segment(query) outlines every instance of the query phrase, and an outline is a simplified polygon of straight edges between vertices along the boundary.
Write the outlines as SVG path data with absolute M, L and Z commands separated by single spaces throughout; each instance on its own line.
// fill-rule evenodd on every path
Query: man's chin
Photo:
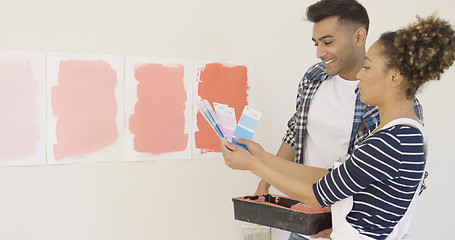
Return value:
M 334 76 L 339 75 L 339 71 L 338 71 L 331 69 L 326 69 L 328 75 L 330 76 Z

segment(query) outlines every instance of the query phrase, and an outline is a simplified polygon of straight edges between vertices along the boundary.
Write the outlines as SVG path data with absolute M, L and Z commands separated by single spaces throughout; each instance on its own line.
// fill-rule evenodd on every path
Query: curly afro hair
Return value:
M 407 84 L 405 92 L 408 99 L 412 99 L 420 86 L 426 82 L 435 79 L 439 80 L 441 74 L 453 64 L 455 57 L 455 33 L 451 25 L 446 21 L 432 16 L 425 18 L 421 18 L 417 15 L 417 21 L 405 28 L 393 32 L 389 32 L 382 34 L 378 41 L 383 47 L 383 55 L 385 56 L 388 68 L 396 68 L 407 78 Z

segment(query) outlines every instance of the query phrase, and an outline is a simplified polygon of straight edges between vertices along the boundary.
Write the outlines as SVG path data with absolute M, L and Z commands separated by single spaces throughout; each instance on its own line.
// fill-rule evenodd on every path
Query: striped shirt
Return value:
M 302 164 L 303 162 L 303 152 L 304 138 L 306 133 L 307 127 L 309 109 L 313 98 L 320 86 L 322 82 L 329 78 L 324 65 L 320 62 L 312 66 L 305 74 L 299 84 L 296 105 L 296 111 L 292 117 L 288 122 L 288 128 L 284 137 L 283 136 L 283 141 L 291 146 L 295 149 L 295 162 Z M 371 106 L 364 104 L 360 101 L 360 95 L 357 94 L 355 105 L 355 110 L 349 145 L 349 149 L 346 149 L 346 153 L 350 154 L 356 145 L 358 145 L 368 135 L 370 131 L 374 130 L 379 122 L 379 113 L 377 107 Z M 423 122 L 423 110 L 417 99 L 415 99 L 414 104 L 415 112 L 419 119 Z M 335 162 L 337 159 L 333 159 Z
M 346 218 L 348 222 L 362 234 L 375 239 L 385 239 L 392 231 L 395 226 L 405 213 L 417 189 L 423 174 L 425 165 L 423 135 L 417 128 L 399 124 L 386 129 L 382 129 L 365 139 L 363 143 L 356 148 L 350 158 L 343 164 L 326 175 L 313 185 L 313 190 L 317 199 L 322 206 L 329 206 L 349 196 L 353 196 L 353 208 Z

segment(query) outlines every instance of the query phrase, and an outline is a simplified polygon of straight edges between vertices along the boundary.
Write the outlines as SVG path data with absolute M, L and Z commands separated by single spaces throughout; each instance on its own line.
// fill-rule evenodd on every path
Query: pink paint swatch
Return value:
M 38 102 L 39 90 L 37 80 L 34 78 L 30 62 L 29 61 L 15 62 L 0 61 L 0 110 L 2 113 L 0 120 L 0 157 L 5 159 L 16 160 L 22 159 L 34 155 L 36 151 L 37 144 L 40 138 L 40 106 Z
M 118 83 L 116 72 L 109 64 L 104 61 L 94 61 L 73 60 L 69 61 L 61 61 L 59 66 L 58 81 L 58 85 L 53 87 L 51 91 L 52 96 L 51 100 L 53 113 L 57 118 L 56 132 L 57 142 L 53 147 L 54 155 L 56 161 L 69 157 L 76 158 L 80 158 L 89 154 L 100 151 L 104 148 L 113 144 L 118 137 L 116 122 L 118 108 L 118 104 L 115 97 L 115 88 Z
M 188 134 L 184 133 L 185 127 L 185 103 L 187 99 L 187 94 L 184 85 L 184 69 L 183 65 L 166 66 L 159 64 L 147 64 L 138 66 L 135 70 L 135 77 L 138 82 L 137 91 L 137 96 L 138 100 L 135 106 L 135 111 L 131 116 L 129 120 L 129 128 L 134 137 L 134 148 L 137 152 L 148 153 L 156 155 L 173 152 L 182 151 L 187 148 Z
M 199 73 L 198 96 L 209 101 L 210 103 L 214 102 L 226 104 L 235 109 L 235 112 L 241 113 L 247 104 L 248 77 L 247 72 L 247 67 L 242 65 L 233 66 L 229 66 L 218 63 L 210 63 L 200 70 Z M 219 139 L 200 113 L 197 113 L 197 127 L 199 131 L 195 133 L 195 138 L 196 148 L 200 149 L 202 154 L 209 152 L 220 152 L 220 143 Z M 238 122 L 240 115 L 239 113 L 236 120 Z

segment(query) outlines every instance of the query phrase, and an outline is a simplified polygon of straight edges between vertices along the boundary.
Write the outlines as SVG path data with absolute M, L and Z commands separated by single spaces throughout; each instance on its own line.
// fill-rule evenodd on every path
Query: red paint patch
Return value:
M 135 69 L 135 78 L 139 83 L 137 87 L 137 93 L 138 101 L 135 106 L 135 111 L 129 120 L 130 130 L 134 135 L 134 149 L 138 152 L 156 154 L 160 154 L 181 151 L 187 149 L 188 135 L 184 133 L 185 127 L 185 117 L 184 113 L 187 96 L 184 84 L 184 65 L 165 66 L 160 64 L 148 64 L 140 66 Z
M 198 95 L 202 98 L 207 100 L 211 103 L 216 102 L 226 104 L 235 109 L 237 121 L 238 122 L 244 107 L 248 104 L 247 99 L 248 82 L 247 67 L 242 65 L 233 66 L 229 66 L 217 63 L 206 64 L 199 72 Z M 195 143 L 197 148 L 201 150 L 201 153 L 212 152 L 220 152 L 220 141 L 216 134 L 200 113 L 197 113 L 197 127 L 199 131 L 195 133 Z
M 61 61 L 59 66 L 58 81 L 58 85 L 51 88 L 52 98 L 51 100 L 53 113 L 57 118 L 56 132 L 57 142 L 53 147 L 55 160 L 60 160 L 69 157 L 82 157 L 91 153 L 97 152 L 114 143 L 118 136 L 116 121 L 118 106 L 115 96 L 115 87 L 117 83 L 117 75 L 115 70 L 107 63 L 103 61 L 85 61 L 74 60 L 70 61 Z

